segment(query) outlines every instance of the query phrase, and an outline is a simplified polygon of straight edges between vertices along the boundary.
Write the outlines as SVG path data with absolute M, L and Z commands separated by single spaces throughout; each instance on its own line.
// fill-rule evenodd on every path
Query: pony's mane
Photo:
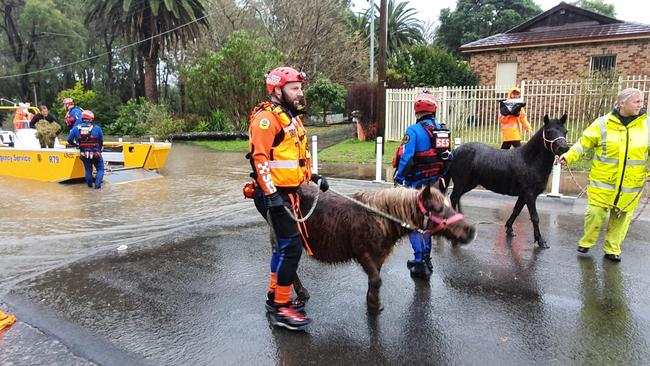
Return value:
M 422 215 L 419 210 L 416 204 L 416 196 L 418 191 L 413 189 L 394 188 L 379 191 L 367 192 L 360 192 L 356 194 L 356 198 L 365 203 L 383 212 L 387 213 L 404 221 L 415 227 L 419 227 L 423 224 L 420 219 Z M 400 225 L 390 220 L 383 219 L 378 221 L 380 227 L 383 232 L 388 233 L 395 230 L 395 227 L 400 227 Z

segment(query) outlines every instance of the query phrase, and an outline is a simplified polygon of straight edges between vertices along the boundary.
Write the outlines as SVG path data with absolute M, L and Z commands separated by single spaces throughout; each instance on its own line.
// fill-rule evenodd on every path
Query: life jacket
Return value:
M 96 158 L 101 156 L 101 148 L 98 136 L 92 133 L 94 127 L 93 123 L 87 126 L 79 125 L 78 128 L 80 134 L 79 141 L 79 147 L 82 157 L 89 158 Z
M 441 123 L 439 129 L 435 127 L 436 122 L 429 120 L 424 120 L 432 123 L 420 123 L 429 137 L 431 142 L 429 149 L 415 153 L 413 160 L 413 165 L 406 174 L 409 177 L 414 177 L 416 174 L 418 179 L 429 177 L 436 177 L 443 173 L 446 161 L 449 159 L 449 154 L 451 147 L 451 132 Z M 403 153 L 404 147 L 403 141 L 398 148 L 392 161 L 393 168 L 397 169 Z
M 306 131 L 299 117 L 291 117 L 279 106 L 268 101 L 259 104 L 253 109 L 250 119 L 252 121 L 263 111 L 271 111 L 276 121 L 268 123 L 280 123 L 284 133 L 277 135 L 271 147 L 269 165 L 272 181 L 275 186 L 282 187 L 296 187 L 310 180 L 311 176 L 311 159 L 307 146 L 307 140 Z M 255 164 L 251 153 L 246 156 L 250 159 L 254 174 L 256 176 Z

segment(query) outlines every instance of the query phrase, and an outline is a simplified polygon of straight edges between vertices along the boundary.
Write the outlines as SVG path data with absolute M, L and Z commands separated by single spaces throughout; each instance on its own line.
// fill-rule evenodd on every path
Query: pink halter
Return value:
M 565 136 L 559 136 L 552 140 L 547 139 L 545 135 L 545 129 L 542 130 L 543 133 L 544 147 L 555 155 L 555 153 L 553 150 L 553 143 L 554 143 L 558 140 L 562 139 L 566 141 L 566 140 Z M 549 143 L 549 145 L 547 148 L 547 143 Z
M 444 230 L 448 224 L 452 224 L 461 220 L 465 217 L 461 214 L 457 213 L 452 216 L 448 218 L 441 218 L 426 210 L 422 201 L 420 198 L 420 194 L 418 192 L 417 197 L 417 203 L 420 210 L 423 215 L 425 215 L 425 227 L 426 225 L 426 219 L 429 219 L 437 225 L 435 228 L 426 230 L 432 234 Z

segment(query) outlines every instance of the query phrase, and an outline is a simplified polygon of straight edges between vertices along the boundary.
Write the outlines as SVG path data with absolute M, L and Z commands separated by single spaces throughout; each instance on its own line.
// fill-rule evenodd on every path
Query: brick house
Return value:
M 479 76 L 481 85 L 495 85 L 502 90 L 510 86 L 518 84 L 523 80 L 573 79 L 585 77 L 592 71 L 613 71 L 623 76 L 636 75 L 650 75 L 650 25 L 622 21 L 561 2 L 560 4 L 516 27 L 505 32 L 462 45 L 459 50 L 470 55 L 470 64 L 473 71 Z

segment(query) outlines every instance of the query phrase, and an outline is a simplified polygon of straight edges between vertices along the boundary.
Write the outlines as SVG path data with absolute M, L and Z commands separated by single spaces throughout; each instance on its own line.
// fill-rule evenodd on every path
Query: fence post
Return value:
M 314 174 L 318 174 L 318 159 L 317 140 L 317 136 L 315 135 L 313 136 L 312 137 L 312 173 Z
M 382 155 L 383 147 L 382 149 L 383 140 L 381 136 L 378 136 L 376 142 L 376 178 L 373 182 L 382 182 L 382 175 L 383 159 Z
M 551 192 L 546 196 L 555 197 L 562 197 L 562 195 L 559 191 L 560 182 L 561 170 L 561 165 L 557 163 L 553 165 L 552 172 L 552 179 Z

